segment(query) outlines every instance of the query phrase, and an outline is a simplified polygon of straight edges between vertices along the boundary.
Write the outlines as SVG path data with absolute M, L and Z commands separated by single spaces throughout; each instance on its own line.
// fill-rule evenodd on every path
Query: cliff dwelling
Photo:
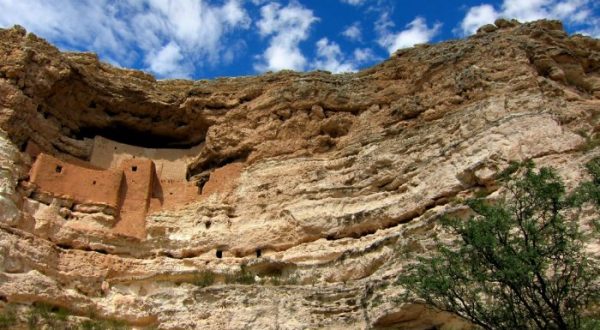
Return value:
M 141 239 L 146 237 L 145 222 L 147 214 L 180 207 L 217 191 L 242 170 L 240 164 L 230 164 L 211 175 L 207 182 L 190 181 L 186 179 L 188 165 L 194 155 L 198 153 L 199 146 L 186 149 L 152 148 L 135 146 L 117 142 L 97 135 L 92 142 L 92 150 L 89 162 L 74 159 L 64 160 L 39 151 L 38 147 L 32 141 L 27 144 L 26 151 L 34 161 L 30 171 L 31 198 L 42 201 L 47 201 L 51 198 L 67 201 L 65 205 L 71 204 L 70 210 L 79 209 L 100 210 L 107 215 L 114 217 L 111 232 Z M 66 211 L 67 218 L 71 215 Z
M 6 306 L 15 306 L 19 325 L 11 328 L 27 328 L 28 314 L 42 304 L 70 312 L 65 329 L 85 320 L 120 321 L 135 329 L 461 329 L 459 321 L 406 298 L 397 276 L 441 242 L 455 241 L 438 221 L 445 216 L 469 217 L 469 209 L 461 201 L 484 197 L 494 201 L 503 192 L 497 177 L 516 162 L 533 159 L 540 166 L 550 166 L 566 177 L 566 187 L 575 187 L 586 175 L 584 163 L 600 156 L 600 40 L 565 33 L 559 22 L 545 21 L 524 24 L 501 20 L 470 38 L 403 49 L 381 63 L 356 73 L 300 72 L 285 71 L 245 77 L 191 81 L 156 79 L 145 72 L 113 67 L 89 53 L 63 52 L 23 28 L 0 29 L 0 318 Z M 586 207 L 580 213 L 595 219 Z M 49 328 L 41 322 L 35 328 Z

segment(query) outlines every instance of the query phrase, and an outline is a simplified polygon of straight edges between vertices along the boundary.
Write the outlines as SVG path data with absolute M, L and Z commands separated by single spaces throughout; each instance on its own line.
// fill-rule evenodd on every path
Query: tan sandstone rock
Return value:
M 443 214 L 465 214 L 454 201 L 484 190 L 492 195 L 498 188 L 493 178 L 512 161 L 528 159 L 557 168 L 571 186 L 582 178 L 582 164 L 600 153 L 591 143 L 600 129 L 600 40 L 564 33 L 560 22 L 541 21 L 532 23 L 500 20 L 467 39 L 402 50 L 376 66 L 353 74 L 278 72 L 253 77 L 223 78 L 207 81 L 157 80 L 145 73 L 113 67 L 86 53 L 65 53 L 19 27 L 0 32 L 0 301 L 25 305 L 42 302 L 68 309 L 76 318 L 94 317 L 122 321 L 132 327 L 167 329 L 258 329 L 357 328 L 445 329 L 468 328 L 466 323 L 413 302 L 397 303 L 402 290 L 394 279 L 412 255 L 428 252 L 434 236 L 444 236 L 436 219 Z M 47 177 L 67 178 L 70 171 L 114 178 L 112 204 L 83 188 L 60 193 Z M 42 158 L 60 161 L 39 181 L 30 174 Z M 101 185 L 86 174 L 72 184 Z

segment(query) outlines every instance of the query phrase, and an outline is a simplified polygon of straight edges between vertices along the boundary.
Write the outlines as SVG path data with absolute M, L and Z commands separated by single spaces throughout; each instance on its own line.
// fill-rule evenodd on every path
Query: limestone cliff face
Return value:
M 169 329 L 237 329 L 376 328 L 395 327 L 411 329 L 463 326 L 460 322 L 411 302 L 397 301 L 402 289 L 395 284 L 395 277 L 414 254 L 426 253 L 433 238 L 443 234 L 435 220 L 441 215 L 466 212 L 456 201 L 475 193 L 498 194 L 494 176 L 513 160 L 534 159 L 538 164 L 555 166 L 570 184 L 581 179 L 581 164 L 600 153 L 595 147 L 600 126 L 600 40 L 566 34 L 558 21 L 542 21 L 526 24 L 500 20 L 467 39 L 401 50 L 379 65 L 354 74 L 333 75 L 326 72 L 265 74 L 257 77 L 222 78 L 209 81 L 157 80 L 142 72 L 114 68 L 99 61 L 94 54 L 64 53 L 19 27 L 0 32 L 0 300 L 23 307 L 37 301 L 67 308 L 74 319 L 88 316 L 125 321 L 131 327 Z M 30 174 L 40 152 L 73 166 L 94 166 L 100 136 L 125 146 L 113 161 L 135 156 L 152 159 L 146 187 L 143 212 L 131 223 L 123 210 L 129 194 L 119 186 L 120 206 L 80 201 L 74 196 L 43 191 Z M 125 225 L 144 228 L 134 234 L 118 229 Z M 167 179 L 166 170 L 186 178 Z M 163 151 L 170 148 L 190 149 L 186 151 Z M 95 168 L 99 171 L 118 171 L 113 168 Z M 172 155 L 185 155 L 185 161 Z

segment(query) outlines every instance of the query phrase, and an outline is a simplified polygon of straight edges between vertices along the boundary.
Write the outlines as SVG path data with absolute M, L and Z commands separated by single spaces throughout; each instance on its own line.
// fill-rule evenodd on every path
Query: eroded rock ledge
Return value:
M 261 76 L 200 81 L 158 80 L 142 72 L 115 68 L 99 61 L 94 54 L 64 53 L 19 27 L 0 31 L 0 300 L 26 308 L 35 301 L 63 307 L 77 317 L 94 316 L 122 321 L 132 326 L 165 329 L 214 328 L 405 328 L 456 327 L 458 321 L 410 302 L 402 304 L 393 299 L 402 290 L 393 279 L 414 254 L 426 253 L 433 237 L 443 235 L 435 221 L 440 214 L 466 214 L 458 201 L 475 193 L 494 197 L 498 188 L 493 177 L 511 161 L 529 159 L 558 168 L 568 183 L 580 180 L 580 164 L 600 154 L 596 148 L 600 121 L 600 41 L 579 35 L 568 36 L 557 21 L 540 21 L 526 24 L 501 19 L 468 39 L 400 50 L 383 63 L 354 74 L 280 72 Z M 101 186 L 87 190 L 74 184 Z M 131 173 L 144 174 L 139 182 Z

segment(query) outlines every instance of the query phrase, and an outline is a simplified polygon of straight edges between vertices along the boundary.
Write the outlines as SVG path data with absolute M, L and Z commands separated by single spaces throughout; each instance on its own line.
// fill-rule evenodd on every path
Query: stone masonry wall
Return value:
M 146 158 L 151 159 L 154 163 L 158 177 L 162 179 L 175 180 L 186 180 L 187 164 L 191 162 L 192 157 L 198 154 L 201 146 L 185 149 L 158 149 L 139 147 L 117 142 L 98 136 L 94 138 L 94 145 L 90 162 L 92 165 L 107 169 L 110 168 L 117 168 L 122 161 L 131 158 Z
M 34 183 L 41 191 L 53 194 L 58 197 L 62 197 L 74 200 L 81 203 L 87 203 L 108 205 L 112 207 L 118 207 L 122 175 L 121 171 L 97 170 L 82 167 L 68 163 L 43 153 L 38 155 L 36 161 L 32 167 L 30 174 L 30 182 Z
M 121 162 L 120 168 L 123 172 L 124 176 L 121 187 L 122 192 L 120 206 L 119 218 L 114 228 L 114 232 L 143 239 L 145 236 L 145 219 L 149 204 L 152 188 L 152 183 L 155 169 L 152 161 L 148 159 L 129 159 Z

